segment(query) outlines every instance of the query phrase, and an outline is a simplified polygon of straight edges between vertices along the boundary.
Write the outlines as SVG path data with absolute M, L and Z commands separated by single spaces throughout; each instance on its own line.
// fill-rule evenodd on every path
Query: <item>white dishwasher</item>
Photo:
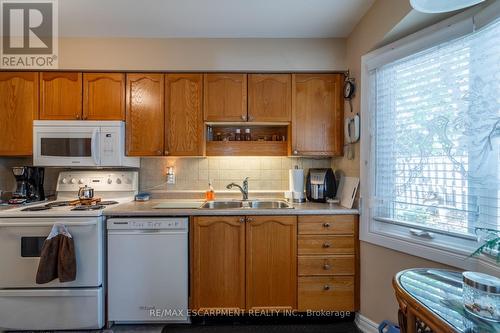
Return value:
M 108 238 L 108 320 L 119 323 L 189 322 L 188 309 L 188 217 L 178 218 L 111 218 L 107 220 Z

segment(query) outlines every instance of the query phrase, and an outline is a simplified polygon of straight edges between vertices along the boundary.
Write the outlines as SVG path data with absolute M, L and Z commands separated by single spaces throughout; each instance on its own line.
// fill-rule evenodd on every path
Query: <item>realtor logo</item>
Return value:
M 1 34 L 2 40 L 0 68 L 25 69 L 54 69 L 58 67 L 58 38 L 57 34 L 58 30 L 57 23 L 57 0 L 0 0 Z

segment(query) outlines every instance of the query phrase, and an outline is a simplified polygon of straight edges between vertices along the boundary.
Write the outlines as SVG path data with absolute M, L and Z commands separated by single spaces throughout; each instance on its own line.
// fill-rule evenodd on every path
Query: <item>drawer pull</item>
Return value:
M 323 267 L 324 270 L 330 270 L 331 268 L 331 266 L 329 264 L 325 263 Z
M 323 245 L 323 248 L 330 248 L 331 246 L 331 244 L 327 242 L 323 243 L 322 247 Z
M 330 286 L 328 285 L 324 285 L 323 289 L 326 290 L 330 290 Z
M 323 223 L 323 227 L 328 228 L 330 227 L 330 223 Z

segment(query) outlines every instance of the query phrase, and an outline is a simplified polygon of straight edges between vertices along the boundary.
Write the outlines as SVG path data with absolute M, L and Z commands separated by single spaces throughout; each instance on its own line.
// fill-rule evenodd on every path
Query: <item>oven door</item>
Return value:
M 47 288 L 96 287 L 102 285 L 103 279 L 103 222 L 101 217 L 85 218 L 78 218 L 6 218 L 0 219 L 0 267 L 2 267 L 2 274 L 0 274 L 0 289 L 11 288 L 31 288 L 36 287 Z M 41 249 L 44 241 L 55 223 L 65 224 L 74 240 L 77 268 L 76 281 L 61 283 L 56 279 L 49 283 L 41 285 L 35 283 Z
M 33 140 L 33 162 L 35 166 L 60 166 L 83 167 L 92 167 L 100 165 L 100 146 L 100 131 L 99 127 L 89 126 L 77 126 L 73 127 L 69 126 L 34 126 Z

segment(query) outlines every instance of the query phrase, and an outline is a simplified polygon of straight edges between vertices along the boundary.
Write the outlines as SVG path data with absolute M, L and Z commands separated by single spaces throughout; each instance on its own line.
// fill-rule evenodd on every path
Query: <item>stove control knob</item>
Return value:
M 74 178 L 73 177 L 70 181 L 71 184 L 76 184 L 77 180 Z
M 131 184 L 132 182 L 133 181 L 129 178 L 126 178 L 125 181 L 126 184 Z
M 63 178 L 62 181 L 63 184 L 67 184 L 68 182 L 69 181 L 65 178 Z
M 81 184 L 85 183 L 84 182 L 84 179 L 79 179 L 78 183 Z
M 112 179 L 110 178 L 108 178 L 107 181 L 108 184 L 112 184 Z
M 123 181 L 119 178 L 117 178 L 116 181 L 117 184 L 121 184 L 122 182 Z

